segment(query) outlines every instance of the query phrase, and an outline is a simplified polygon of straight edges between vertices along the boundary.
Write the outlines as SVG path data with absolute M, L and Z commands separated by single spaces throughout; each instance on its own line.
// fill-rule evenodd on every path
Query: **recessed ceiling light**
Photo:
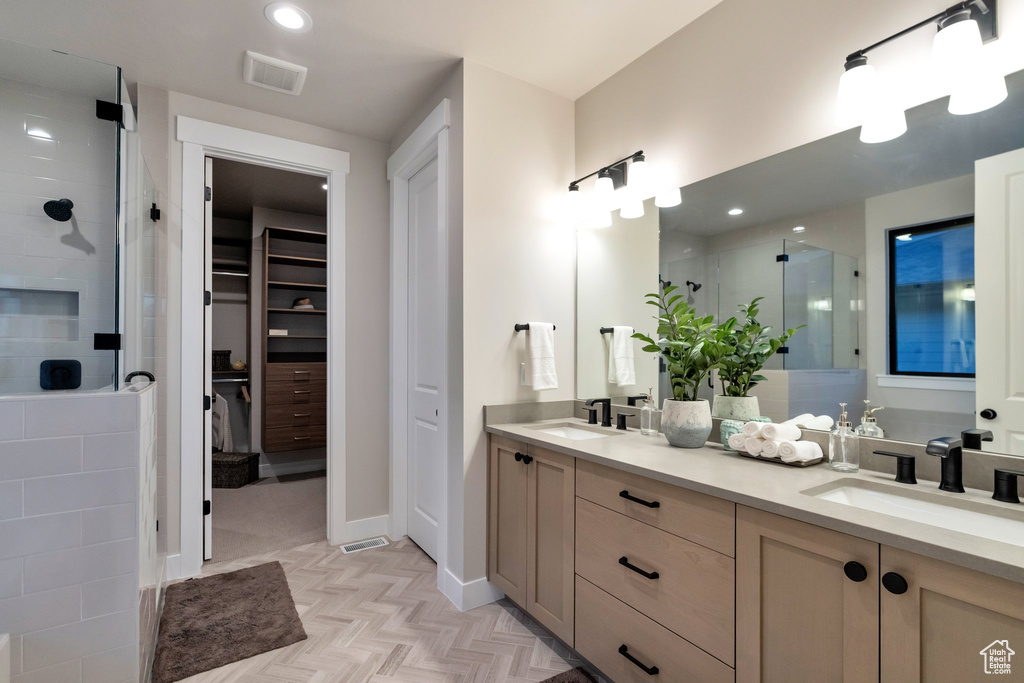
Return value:
M 289 32 L 300 33 L 308 32 L 312 26 L 312 21 L 309 14 L 294 4 L 283 2 L 274 2 L 265 7 L 265 17 L 274 25 Z
M 734 208 L 730 210 L 729 209 L 728 214 L 732 216 L 737 216 L 742 214 L 743 213 L 743 209 L 739 208 Z
M 797 226 L 793 228 L 793 232 L 797 233 L 801 233 L 805 231 L 806 228 L 803 226 Z
M 323 183 L 322 185 L 322 189 L 324 190 L 328 190 L 329 188 L 329 187 L 328 183 Z

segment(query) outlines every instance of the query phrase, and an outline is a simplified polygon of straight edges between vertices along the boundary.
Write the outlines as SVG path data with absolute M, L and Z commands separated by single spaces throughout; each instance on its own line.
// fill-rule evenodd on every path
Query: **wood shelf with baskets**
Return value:
M 327 234 L 319 232 L 278 226 L 266 226 L 263 237 L 263 388 L 263 451 L 274 452 L 319 448 L 326 446 L 327 318 Z M 314 308 L 294 308 L 304 298 Z M 286 330 L 285 334 L 272 334 L 270 330 Z

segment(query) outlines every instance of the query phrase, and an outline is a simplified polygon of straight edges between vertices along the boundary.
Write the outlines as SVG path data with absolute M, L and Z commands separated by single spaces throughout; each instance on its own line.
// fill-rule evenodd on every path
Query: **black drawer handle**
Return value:
M 656 666 L 649 667 L 645 665 L 628 652 L 628 648 L 624 643 L 619 647 L 618 652 L 628 660 L 647 674 L 651 676 L 657 675 L 660 669 Z
M 630 563 L 627 557 L 625 555 L 618 560 L 619 564 L 651 580 L 657 580 L 661 575 L 657 572 L 647 572 Z
M 297 437 L 293 437 L 293 440 L 299 441 L 300 440 L 308 440 L 312 438 L 309 436 L 295 436 Z
M 629 494 L 628 490 L 621 490 L 618 496 L 650 508 L 660 508 L 660 501 L 647 501 L 633 496 Z
M 309 394 L 312 392 L 309 390 L 294 390 L 294 394 L 298 395 L 303 394 Z
M 298 418 L 311 417 L 311 413 L 297 413 L 293 415 L 295 416 L 293 417 Z

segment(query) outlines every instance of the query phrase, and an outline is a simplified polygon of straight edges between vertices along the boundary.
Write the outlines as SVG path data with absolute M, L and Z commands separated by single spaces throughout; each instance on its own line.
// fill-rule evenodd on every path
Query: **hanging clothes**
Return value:
M 214 392 L 214 400 L 212 408 L 212 444 L 214 448 L 224 452 L 233 452 L 234 448 L 229 413 L 228 402 L 221 396 Z

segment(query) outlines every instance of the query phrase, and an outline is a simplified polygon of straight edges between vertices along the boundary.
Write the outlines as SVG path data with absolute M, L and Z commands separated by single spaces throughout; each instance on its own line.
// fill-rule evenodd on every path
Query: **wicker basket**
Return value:
M 229 453 L 219 452 L 213 454 L 213 488 L 240 488 L 259 479 L 259 453 Z
M 212 350 L 212 370 L 215 372 L 226 372 L 232 370 L 230 356 L 231 358 L 231 350 Z

